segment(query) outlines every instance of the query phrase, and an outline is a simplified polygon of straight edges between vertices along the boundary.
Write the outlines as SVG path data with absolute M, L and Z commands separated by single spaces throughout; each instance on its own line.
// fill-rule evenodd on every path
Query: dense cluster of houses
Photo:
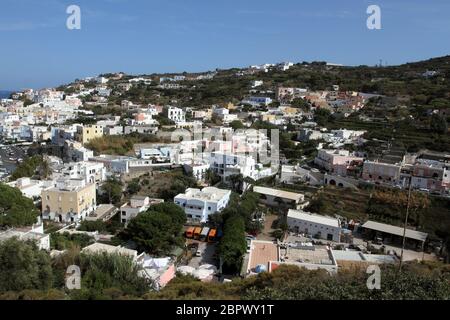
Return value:
M 55 89 L 25 90 L 0 101 L 0 141 L 5 142 L 27 142 L 53 148 L 59 152 L 44 156 L 51 172 L 45 179 L 37 180 L 28 177 L 6 182 L 10 186 L 19 189 L 24 196 L 41 205 L 41 218 L 67 225 L 84 221 L 107 220 L 118 213 L 124 225 L 151 206 L 164 200 L 135 195 L 117 209 L 112 205 L 98 205 L 97 196 L 101 186 L 110 176 L 121 177 L 160 168 L 181 167 L 204 188 L 189 188 L 174 197 L 173 202 L 183 209 L 189 221 L 198 224 L 206 223 L 212 215 L 224 210 L 230 202 L 231 190 L 209 186 L 208 180 L 213 174 L 223 183 L 237 176 L 244 180 L 242 191 L 255 181 L 275 176 L 279 182 L 288 183 L 304 182 L 314 185 L 328 185 L 355 188 L 362 182 L 401 188 L 411 188 L 446 195 L 450 189 L 450 155 L 422 153 L 403 154 L 394 161 L 386 158 L 369 158 L 366 153 L 354 151 L 365 142 L 365 131 L 341 129 L 329 131 L 312 122 L 315 109 L 326 109 L 333 113 L 339 113 L 346 117 L 364 107 L 369 96 L 359 92 L 341 91 L 337 84 L 330 90 L 312 91 L 307 88 L 279 87 L 274 91 L 265 89 L 262 79 L 250 82 L 248 95 L 239 104 L 215 105 L 198 108 L 184 108 L 174 101 L 167 105 L 139 104 L 124 99 L 119 103 L 124 115 L 95 115 L 86 106 L 107 106 L 110 97 L 129 91 L 135 86 L 151 85 L 157 80 L 147 77 L 134 77 L 124 80 L 124 74 L 81 79 L 62 91 Z M 331 272 L 337 272 L 340 260 L 355 263 L 387 259 L 389 264 L 396 259 L 362 253 L 338 252 L 330 247 L 312 249 L 309 243 L 279 243 L 252 240 L 245 275 L 276 269 L 280 264 L 293 264 L 312 269 L 323 268 Z M 303 194 L 258 186 L 254 186 L 252 191 L 260 195 L 260 201 L 264 206 L 286 210 L 288 229 L 295 234 L 313 235 L 320 240 L 342 243 L 343 229 L 341 221 L 334 217 L 325 217 L 303 211 L 307 204 Z M 295 124 L 296 143 L 317 141 L 317 155 L 309 166 L 283 163 L 278 157 L 279 153 L 270 132 L 249 129 L 256 119 L 287 129 L 287 124 Z M 156 288 L 164 287 L 175 275 L 176 267 L 172 258 L 154 258 L 130 249 L 97 243 L 82 249 L 86 252 L 114 252 L 130 256 L 153 282 Z M 125 155 L 95 154 L 89 147 L 92 142 L 104 137 L 134 134 L 152 135 L 156 142 L 134 144 L 133 151 Z M 216 72 L 197 75 L 174 75 L 157 79 L 159 89 L 169 90 L 186 88 L 188 81 L 210 80 L 216 76 Z M 12 230 L 0 234 L 0 240 L 16 235 L 20 238 L 37 240 L 41 249 L 50 250 L 49 237 L 44 234 L 41 224 L 25 230 Z M 273 69 L 287 71 L 294 65 L 290 62 L 271 65 L 252 66 L 238 72 L 237 76 L 267 72 Z M 292 105 L 295 99 L 301 99 L 308 109 Z M 233 128 L 232 123 L 240 121 L 244 129 Z M 92 119 L 89 125 L 80 122 L 80 117 Z M 198 274 L 211 274 L 210 270 L 197 269 Z M 162 118 L 169 120 L 167 126 L 160 123 Z M 378 232 L 390 229 L 380 226 Z

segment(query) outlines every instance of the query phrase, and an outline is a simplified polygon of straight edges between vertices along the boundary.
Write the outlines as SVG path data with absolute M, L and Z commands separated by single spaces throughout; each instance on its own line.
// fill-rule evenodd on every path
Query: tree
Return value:
M 242 174 L 236 174 L 228 177 L 227 178 L 227 182 L 228 180 L 231 185 L 231 189 L 236 192 L 240 192 L 243 190 L 244 178 Z
M 39 250 L 37 246 L 31 242 L 24 242 L 14 238 L 0 242 L 0 292 L 13 291 L 19 291 L 29 289 L 47 290 L 51 288 L 53 280 L 53 274 L 51 266 L 51 260 L 49 254 L 44 251 Z
M 211 169 L 210 168 L 206 170 L 205 175 L 205 179 L 208 184 L 212 186 L 217 184 L 218 183 L 222 181 L 221 177 L 215 173 L 216 172 Z
M 100 195 L 99 199 L 101 203 L 111 203 L 117 205 L 120 203 L 122 196 L 123 188 L 123 184 L 121 181 L 114 177 L 110 178 L 108 178 L 108 180 L 101 185 L 100 190 Z
M 224 230 L 224 234 L 221 241 L 219 245 L 219 251 L 223 264 L 223 268 L 224 272 L 236 273 L 239 272 L 242 263 L 243 255 L 245 254 L 247 245 L 246 246 L 245 231 L 245 223 L 243 218 L 239 216 L 233 216 L 225 222 Z
M 235 120 L 230 123 L 230 127 L 234 128 L 232 129 L 234 130 L 243 129 L 246 127 L 243 124 L 240 120 Z
M 143 251 L 154 254 L 161 255 L 168 254 L 174 247 L 183 245 L 182 232 L 183 225 L 186 221 L 186 217 L 184 211 L 179 207 L 172 203 L 164 203 L 151 207 L 146 213 L 141 213 L 130 221 L 127 227 L 119 236 L 124 240 L 132 240 L 137 246 L 139 251 Z
M 309 111 L 310 109 L 310 105 L 306 100 L 299 98 L 295 98 L 291 103 L 292 107 L 302 109 L 300 110 Z
M 136 194 L 141 190 L 141 186 L 139 182 L 139 179 L 134 179 L 128 184 L 127 189 L 128 194 L 132 195 Z
M 430 120 L 430 128 L 432 131 L 440 134 L 444 134 L 448 132 L 448 124 L 446 120 L 443 116 L 441 116 L 438 114 L 433 114 Z
M 108 299 L 117 299 L 123 296 L 138 297 L 149 291 L 151 282 L 140 275 L 141 267 L 133 261 L 131 257 L 115 254 L 99 253 L 97 254 L 81 254 L 80 259 L 80 264 L 82 275 L 81 290 L 75 290 L 71 292 L 72 299 L 99 299 L 103 300 Z
M 314 116 L 315 121 L 321 126 L 326 126 L 326 125 L 330 120 L 331 116 L 331 112 L 328 110 L 323 108 L 320 108 L 316 109 Z
M 36 222 L 37 217 L 39 213 L 32 200 L 23 196 L 19 189 L 13 188 L 7 185 L 0 183 L 0 226 L 16 227 L 23 226 L 29 226 Z
M 36 174 L 38 170 L 43 164 L 45 162 L 42 156 L 34 156 L 28 158 L 20 164 L 17 167 L 11 176 L 11 180 L 16 180 L 23 177 L 32 177 Z M 43 171 L 47 174 L 49 174 L 49 171 L 48 164 L 46 164 L 47 169 Z

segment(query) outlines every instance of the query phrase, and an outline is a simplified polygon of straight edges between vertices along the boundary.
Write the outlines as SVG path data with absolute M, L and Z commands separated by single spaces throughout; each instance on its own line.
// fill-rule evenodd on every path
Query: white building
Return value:
M 121 221 L 123 223 L 128 223 L 131 219 L 135 218 L 138 214 L 144 212 L 148 210 L 151 204 L 150 203 L 150 198 L 145 196 L 133 196 L 130 200 L 130 202 L 125 204 L 120 207 L 120 211 Z
M 256 186 L 253 188 L 253 192 L 260 194 L 260 202 L 261 202 L 269 206 L 279 207 L 283 205 L 295 209 L 302 203 L 304 202 L 304 195 L 302 194 L 281 190 L 270 188 Z
M 200 182 L 205 181 L 206 177 L 206 174 L 210 167 L 210 163 L 198 162 L 194 162 L 192 163 L 184 164 L 183 167 L 186 172 L 192 174 L 196 180 Z
M 231 194 L 231 190 L 225 190 L 212 187 L 206 187 L 201 190 L 199 189 L 189 188 L 182 194 L 177 195 L 174 199 L 175 204 L 176 204 L 184 209 L 188 219 L 196 221 L 204 222 L 208 221 L 209 215 L 222 211 L 228 204 Z
M 164 107 L 163 111 L 165 116 L 176 123 L 181 122 L 186 122 L 185 113 L 181 108 L 170 106 L 166 106 L 168 107 Z
M 258 180 L 273 175 L 271 167 L 264 167 L 261 163 L 257 163 L 255 159 L 251 156 L 234 154 L 228 153 L 216 152 L 212 152 L 210 156 L 210 166 L 213 171 L 217 174 L 224 179 L 232 175 L 242 174 L 243 178 L 248 177 L 254 180 Z
M 93 162 L 84 162 L 69 163 L 64 165 L 64 167 L 59 170 L 60 173 L 63 177 L 71 179 L 82 179 L 88 184 L 96 183 L 98 184 L 106 180 L 106 169 L 103 163 Z
M 292 210 L 292 209 L 288 211 L 287 222 L 289 229 L 295 232 L 300 233 L 304 233 L 318 238 L 336 242 L 340 242 L 340 231 L 341 233 L 340 223 L 339 219 L 313 214 L 298 210 Z
M 19 189 L 25 197 L 32 199 L 36 199 L 40 198 L 42 190 L 51 186 L 55 183 L 52 181 L 32 180 L 28 177 L 24 177 L 12 182 L 6 183 L 10 186 Z
M 5 241 L 11 238 L 16 238 L 22 241 L 30 241 L 28 240 L 34 241 L 40 250 L 45 250 L 50 251 L 50 234 L 45 234 L 42 222 L 37 224 L 26 228 L 13 228 L 0 233 L 0 242 Z
M 266 106 L 272 103 L 273 100 L 271 98 L 267 97 L 261 97 L 251 96 L 253 97 L 249 97 L 243 100 L 243 103 L 246 103 L 255 106 L 259 106 L 263 105 Z
M 253 88 L 255 88 L 263 85 L 264 82 L 261 80 L 254 80 L 256 81 L 252 81 L 251 86 Z

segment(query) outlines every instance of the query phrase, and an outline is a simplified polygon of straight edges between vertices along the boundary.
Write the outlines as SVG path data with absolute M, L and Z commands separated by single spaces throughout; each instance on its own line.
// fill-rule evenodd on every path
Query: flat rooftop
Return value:
M 310 222 L 329 226 L 333 227 L 338 228 L 340 227 L 339 222 L 340 221 L 336 218 L 329 217 L 305 212 L 300 210 L 296 210 L 290 209 L 288 212 L 288 218 L 292 218 Z
M 100 204 L 93 213 L 88 216 L 87 219 L 90 218 L 101 219 L 108 215 L 116 210 L 116 208 L 114 205 L 108 204 Z
M 206 187 L 201 190 L 199 189 L 191 188 L 187 189 L 185 193 L 184 194 L 180 194 L 176 197 L 182 197 L 188 199 L 206 200 L 213 201 L 217 201 L 221 199 L 229 193 L 231 193 L 231 191 L 229 190 L 221 189 L 213 187 Z
M 270 261 L 279 261 L 279 250 L 277 244 L 269 241 L 264 241 L 252 240 L 251 245 L 247 271 L 252 271 L 259 265 L 265 265 L 268 271 L 268 265 Z
M 362 228 L 372 230 L 389 234 L 403 237 L 404 228 L 386 224 L 373 221 L 370 220 L 362 225 Z M 409 229 L 406 229 L 405 236 L 407 238 L 424 242 L 427 238 L 429 234 L 422 232 Z
M 127 256 L 129 256 L 133 258 L 137 256 L 137 252 L 138 251 L 125 248 L 118 246 L 113 246 L 105 244 L 99 243 L 94 243 L 82 249 L 82 252 L 86 252 L 88 253 L 95 254 L 105 252 L 111 254 L 117 254 Z
M 320 265 L 330 265 L 330 266 L 335 264 L 331 251 L 326 248 L 316 247 L 311 248 L 313 249 L 306 249 L 288 246 L 287 248 L 283 250 L 282 261 L 286 263 L 291 263 L 293 264 L 298 263 L 302 263 Z
M 275 197 L 297 201 L 301 201 L 304 197 L 303 194 L 274 189 L 270 188 L 255 186 L 253 189 L 254 192 Z
M 394 263 L 398 260 L 394 256 L 386 255 L 370 254 L 366 254 L 359 251 L 341 250 L 332 250 L 333 254 L 337 262 L 343 261 L 360 262 L 374 263 L 378 264 L 387 263 Z

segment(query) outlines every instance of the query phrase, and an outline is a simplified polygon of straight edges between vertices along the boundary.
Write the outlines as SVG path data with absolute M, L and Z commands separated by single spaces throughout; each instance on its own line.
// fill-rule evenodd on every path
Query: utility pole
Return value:
M 403 261 L 403 257 L 406 239 L 406 231 L 409 215 L 410 202 L 411 198 L 412 190 L 412 175 L 409 180 L 409 187 L 407 203 L 406 214 L 405 218 L 403 234 L 402 245 L 400 260 L 399 267 L 399 274 L 401 271 Z

